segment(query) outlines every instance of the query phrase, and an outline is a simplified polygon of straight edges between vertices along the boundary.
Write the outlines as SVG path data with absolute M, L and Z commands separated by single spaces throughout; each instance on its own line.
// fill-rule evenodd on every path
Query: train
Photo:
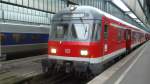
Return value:
M 1 53 L 0 60 L 7 60 L 7 58 L 11 58 L 12 59 L 16 57 L 16 56 L 20 57 L 24 56 L 22 55 L 29 56 L 34 54 L 38 55 L 39 54 L 46 53 L 44 54 L 48 53 L 44 51 L 46 51 L 48 47 L 47 48 L 48 39 L 50 28 L 50 26 L 42 25 L 33 25 L 23 24 L 11 23 L 7 23 L 1 22 L 0 25 L 0 49 Z
M 52 20 L 52 26 L 49 39 L 48 42 L 48 59 L 42 61 L 43 71 L 44 72 L 49 72 L 62 71 L 66 73 L 72 72 L 75 73 L 80 74 L 84 73 L 85 74 L 89 74 L 98 75 L 102 70 L 104 66 L 104 64 L 115 59 L 116 58 L 121 56 L 121 54 L 130 52 L 132 49 L 141 44 L 149 40 L 150 38 L 150 34 L 147 32 L 133 25 L 115 17 L 112 15 L 105 12 L 94 7 L 88 6 L 77 6 L 73 7 L 70 7 L 63 10 L 55 14 Z

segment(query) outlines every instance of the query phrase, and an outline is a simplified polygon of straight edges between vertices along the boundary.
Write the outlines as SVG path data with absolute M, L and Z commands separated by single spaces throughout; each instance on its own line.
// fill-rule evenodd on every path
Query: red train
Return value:
M 96 8 L 88 6 L 78 6 L 76 7 L 72 7 L 65 9 L 62 11 L 57 13 L 53 18 L 52 23 L 52 27 L 49 40 L 48 43 L 48 58 L 47 62 L 43 62 L 43 70 L 46 71 L 59 71 L 59 70 L 67 72 L 74 71 L 72 72 L 87 73 L 91 73 L 96 75 L 101 72 L 101 70 L 103 66 L 103 64 L 117 57 L 126 52 L 128 52 L 133 48 L 143 43 L 147 40 L 149 40 L 150 36 L 147 32 L 136 27 L 111 15 L 104 12 Z

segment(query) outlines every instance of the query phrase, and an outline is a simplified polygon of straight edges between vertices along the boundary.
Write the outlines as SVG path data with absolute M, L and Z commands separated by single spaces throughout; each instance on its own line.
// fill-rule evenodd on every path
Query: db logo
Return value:
M 70 52 L 71 54 L 71 50 L 69 49 L 65 49 L 65 53 L 69 54 Z

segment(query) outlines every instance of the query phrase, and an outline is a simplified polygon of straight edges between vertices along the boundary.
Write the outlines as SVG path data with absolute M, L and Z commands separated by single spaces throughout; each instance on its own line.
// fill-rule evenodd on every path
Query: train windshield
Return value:
M 69 26 L 69 24 L 57 24 L 54 29 L 54 32 L 52 32 L 53 34 L 53 38 L 58 39 L 64 39 L 68 38 Z
M 77 40 L 84 40 L 88 39 L 89 33 L 89 28 L 90 30 L 89 24 L 72 24 L 71 27 L 71 38 Z
M 52 39 L 59 40 L 87 40 L 89 38 L 90 28 L 89 24 L 74 23 L 68 24 L 70 23 L 62 23 L 58 24 L 55 24 L 52 29 Z

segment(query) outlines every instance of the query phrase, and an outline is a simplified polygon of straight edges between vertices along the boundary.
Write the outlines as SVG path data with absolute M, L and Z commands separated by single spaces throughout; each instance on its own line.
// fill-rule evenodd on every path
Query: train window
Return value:
M 21 34 L 16 33 L 12 34 L 12 36 L 13 40 L 17 43 L 20 43 L 24 41 L 26 37 L 26 36 L 27 35 L 23 34 L 19 33 Z M 31 36 L 32 40 L 34 39 L 33 35 L 32 38 Z
M 136 39 L 138 42 L 139 36 L 138 32 L 137 31 L 136 33 L 135 37 L 136 35 Z
M 136 41 L 136 33 L 134 32 L 132 32 L 132 33 L 131 37 L 132 35 L 132 40 Z
M 70 38 L 77 40 L 84 40 L 88 39 L 89 33 L 89 28 L 90 30 L 89 24 L 72 24 L 71 31 L 71 35 L 72 37 Z
M 122 34 L 121 39 L 124 40 L 125 40 L 124 35 L 124 30 L 122 30 Z
M 20 42 L 21 36 L 20 34 L 14 33 L 12 36 L 14 40 L 16 43 Z
M 93 39 L 94 40 L 100 40 L 100 25 L 102 24 L 94 24 L 93 29 L 93 37 L 92 35 Z
M 122 39 L 122 32 L 123 31 L 119 30 L 118 35 L 118 40 L 121 41 Z
M 32 41 L 38 41 L 39 39 L 39 35 L 37 34 L 33 34 L 35 35 L 32 35 L 31 39 L 32 37 Z M 25 38 L 24 36 L 22 39 Z
M 128 32 L 126 32 L 126 40 L 130 40 L 130 33 Z
M 24 41 L 26 40 L 26 34 L 22 34 L 21 36 L 21 40 Z
M 96 24 L 94 22 L 92 29 L 93 27 L 92 32 L 92 37 L 94 41 L 95 36 L 95 32 Z
M 108 25 L 105 25 L 104 28 L 104 39 L 107 39 L 108 37 Z
M 67 38 L 68 34 L 68 29 L 69 25 L 67 24 L 61 24 L 57 25 L 54 32 L 52 33 L 54 33 L 54 37 L 57 38 Z
M 72 38 L 77 38 L 77 36 L 75 28 L 72 28 L 71 30 L 71 34 Z
M 51 28 L 53 28 L 52 31 L 53 31 L 52 34 L 52 39 L 56 39 L 57 41 L 57 39 L 62 40 L 87 40 L 89 36 L 90 29 L 90 25 L 86 23 L 81 23 L 83 24 L 78 23 L 68 24 L 67 23 L 59 24 L 58 23 L 56 24 Z
M 98 24 L 97 26 L 95 39 L 98 40 L 100 40 L 100 25 Z
M 0 32 L 0 42 L 2 40 L 3 36 L 2 32 L 1 34 Z
M 126 33 L 126 40 L 128 40 L 128 36 L 129 36 L 127 32 Z
M 2 44 L 3 44 L 6 38 L 6 36 L 2 33 L 0 33 L 0 40 Z

